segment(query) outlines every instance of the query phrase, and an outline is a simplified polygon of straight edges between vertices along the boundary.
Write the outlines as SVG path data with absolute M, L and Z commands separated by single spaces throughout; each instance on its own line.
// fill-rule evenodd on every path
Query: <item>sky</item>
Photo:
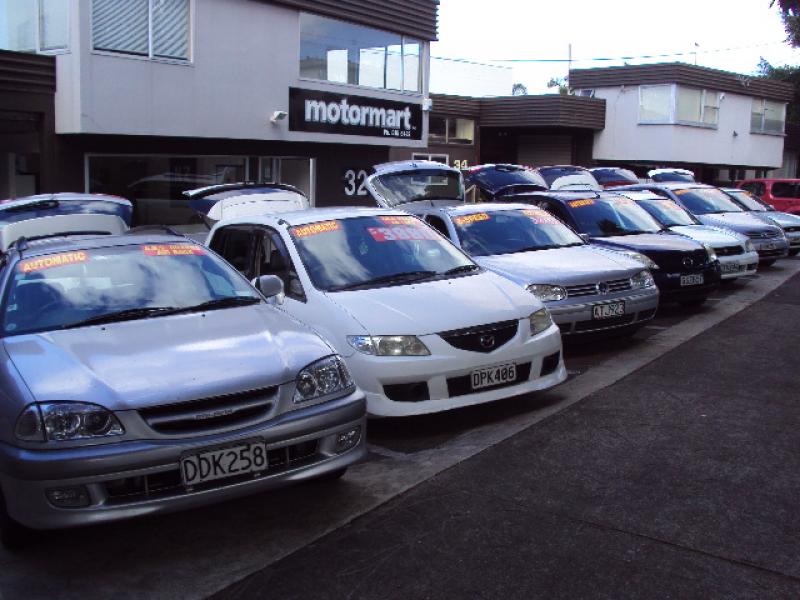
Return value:
M 800 51 L 789 48 L 778 10 L 769 6 L 769 0 L 674 0 L 659 3 L 638 0 L 439 0 L 439 41 L 432 43 L 431 92 L 482 95 L 508 94 L 511 90 L 504 91 L 508 81 L 524 83 L 530 93 L 549 93 L 546 85 L 550 78 L 567 76 L 570 43 L 572 47 L 573 68 L 590 68 L 651 62 L 685 62 L 747 74 L 755 73 L 761 56 L 774 65 L 800 64 Z M 493 65 L 483 80 L 475 80 L 475 66 L 469 66 L 469 61 Z M 587 60 L 594 58 L 638 57 L 667 54 L 671 56 L 608 61 Z M 553 59 L 564 62 L 540 62 Z

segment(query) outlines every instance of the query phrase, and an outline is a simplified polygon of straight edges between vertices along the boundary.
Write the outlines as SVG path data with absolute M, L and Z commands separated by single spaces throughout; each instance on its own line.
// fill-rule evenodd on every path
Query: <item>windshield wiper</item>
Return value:
M 261 300 L 253 296 L 230 296 L 226 297 L 214 299 L 192 306 L 175 309 L 173 313 L 196 312 L 200 312 L 206 310 L 225 308 L 240 306 L 245 306 L 259 303 Z
M 330 288 L 326 291 L 332 292 L 345 291 L 382 284 L 403 283 L 409 283 L 421 280 L 438 274 L 436 271 L 424 270 L 414 271 L 398 273 L 378 277 L 364 281 L 355 283 L 347 284 L 341 286 Z
M 453 275 L 470 272 L 471 272 L 481 268 L 475 264 L 468 264 L 452 268 L 441 274 L 447 276 Z
M 60 327 L 62 329 L 66 329 L 84 326 L 146 318 L 172 313 L 179 309 L 175 307 L 136 307 L 112 312 L 87 318 L 76 322 L 67 324 Z

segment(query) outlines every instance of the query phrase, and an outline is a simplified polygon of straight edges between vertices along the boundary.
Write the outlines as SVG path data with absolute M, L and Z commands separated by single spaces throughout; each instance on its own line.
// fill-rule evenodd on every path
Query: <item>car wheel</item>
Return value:
M 760 261 L 759 266 L 759 268 L 766 267 L 770 267 L 776 262 L 775 258 L 770 260 Z
M 800 253 L 800 249 L 792 249 L 794 250 L 789 250 L 788 256 L 792 257 L 796 256 Z
M 704 296 L 705 297 L 694 298 L 680 301 L 679 304 L 685 307 L 697 307 L 702 305 L 706 302 L 708 298 Z
M 329 482 L 336 481 L 340 479 L 344 476 L 347 471 L 347 466 L 327 473 L 314 478 L 310 481 L 317 482 Z
M 4 499 L 0 492 L 0 544 L 9 551 L 16 551 L 22 549 L 30 539 L 31 531 L 11 518 L 7 512 Z

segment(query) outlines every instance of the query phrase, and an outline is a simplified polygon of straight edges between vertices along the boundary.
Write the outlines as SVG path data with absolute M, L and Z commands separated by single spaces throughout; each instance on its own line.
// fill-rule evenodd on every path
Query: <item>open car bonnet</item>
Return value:
M 233 184 L 206 187 L 183 192 L 189 199 L 190 208 L 198 213 L 210 224 L 224 219 L 243 218 L 308 209 L 310 205 L 308 198 L 298 189 L 283 184 Z
M 448 205 L 464 203 L 464 188 L 462 176 L 459 171 L 443 164 L 426 161 L 418 163 L 416 162 L 379 165 L 377 172 L 367 178 L 365 186 L 378 207 L 394 208 L 409 204 L 423 202 L 432 202 L 438 205 Z
M 0 252 L 6 252 L 13 243 L 23 237 L 30 240 L 61 235 L 118 235 L 123 233 L 127 230 L 127 226 L 120 216 L 104 214 L 67 214 L 29 219 L 8 224 L 0 228 Z
M 568 191 L 572 190 L 577 191 L 587 190 L 592 191 L 603 191 L 603 187 L 598 184 L 594 177 L 578 174 L 570 174 L 555 179 L 550 185 L 550 190 L 557 191 Z

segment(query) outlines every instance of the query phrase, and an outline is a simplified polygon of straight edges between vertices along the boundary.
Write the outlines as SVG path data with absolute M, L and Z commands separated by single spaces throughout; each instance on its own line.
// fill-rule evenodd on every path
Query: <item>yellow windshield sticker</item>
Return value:
M 401 216 L 394 215 L 390 216 L 383 216 L 377 217 L 380 221 L 387 225 L 422 225 L 421 221 L 415 217 L 411 216 Z
M 302 238 L 325 233 L 337 231 L 341 228 L 340 223 L 332 220 L 333 221 L 324 221 L 301 226 L 293 227 L 290 231 L 293 236 L 297 238 Z
M 148 256 L 176 256 L 205 255 L 205 250 L 201 247 L 190 244 L 150 244 L 141 246 L 143 253 Z
M 29 273 L 51 268 L 82 263 L 89 260 L 88 254 L 84 251 L 79 251 L 75 252 L 71 252 L 51 255 L 32 259 L 24 260 L 19 263 L 18 270 L 23 273 Z
M 477 222 L 486 221 L 491 219 L 490 215 L 486 213 L 476 213 L 472 214 L 455 217 L 453 220 L 456 225 L 462 226 L 471 224 Z
M 576 208 L 593 205 L 595 203 L 594 199 L 588 198 L 584 199 L 574 200 L 568 203 L 571 208 Z
M 680 196 L 688 193 L 692 190 L 688 189 L 682 189 L 678 190 L 674 190 L 674 194 Z
M 532 220 L 535 224 L 560 224 L 560 221 L 548 212 L 538 209 L 532 209 L 530 210 L 522 210 L 521 212 Z

